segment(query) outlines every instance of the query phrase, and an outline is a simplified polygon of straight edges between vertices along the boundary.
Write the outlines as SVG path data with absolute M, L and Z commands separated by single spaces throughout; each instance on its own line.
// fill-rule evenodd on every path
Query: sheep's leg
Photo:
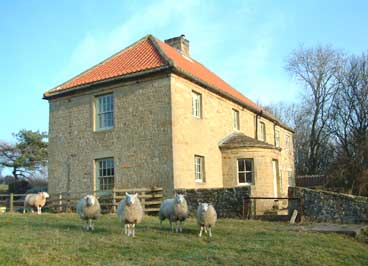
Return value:
M 37 213 L 38 215 L 41 214 L 41 207 L 37 206 Z
M 84 228 L 87 232 L 89 229 L 88 224 L 88 220 L 86 220 L 86 222 L 84 226 Z
M 204 230 L 207 235 L 207 226 L 204 226 Z
M 179 231 L 179 226 L 180 226 L 177 220 L 176 222 L 176 233 L 180 232 Z
M 24 215 L 26 212 L 26 207 L 24 207 L 23 212 Z
M 202 236 L 203 226 L 201 226 L 200 229 L 199 237 L 201 237 Z
M 124 234 L 127 235 L 128 233 L 128 224 L 125 224 L 124 227 Z
M 170 223 L 171 231 L 174 232 L 174 227 L 172 221 L 170 219 Z
M 209 237 L 212 237 L 212 230 L 210 226 L 208 229 L 209 233 Z
M 180 221 L 179 224 L 179 231 L 182 232 L 182 221 Z
M 132 236 L 134 239 L 135 235 L 135 224 L 132 224 Z
M 93 228 L 92 219 L 89 219 L 88 223 L 89 221 L 89 228 L 92 232 Z
M 128 226 L 128 236 L 129 238 L 132 234 L 132 226 L 130 223 Z

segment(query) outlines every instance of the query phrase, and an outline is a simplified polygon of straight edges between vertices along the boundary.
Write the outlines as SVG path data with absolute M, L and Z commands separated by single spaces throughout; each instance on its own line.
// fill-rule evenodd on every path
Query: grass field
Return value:
M 351 238 L 340 235 L 285 231 L 287 224 L 253 221 L 246 221 L 227 219 L 220 220 L 213 231 L 214 236 L 210 240 L 206 236 L 201 239 L 197 238 L 198 230 L 193 219 L 189 219 L 185 226 L 182 234 L 169 233 L 167 223 L 163 231 L 159 230 L 157 217 L 145 217 L 144 222 L 137 227 L 135 239 L 125 237 L 121 233 L 121 228 L 115 215 L 105 215 L 97 221 L 95 232 L 83 232 L 81 223 L 76 214 L 49 214 L 45 213 L 40 216 L 33 214 L 12 214 L 0 215 L 0 265 L 155 265 L 284 265 L 368 265 L 368 245 Z

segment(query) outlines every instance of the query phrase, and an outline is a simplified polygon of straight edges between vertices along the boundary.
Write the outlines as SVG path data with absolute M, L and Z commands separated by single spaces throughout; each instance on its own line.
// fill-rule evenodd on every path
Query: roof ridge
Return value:
M 116 56 L 128 50 L 137 44 L 149 38 L 150 34 L 147 35 L 136 41 L 130 45 L 120 50 L 107 58 L 83 71 L 80 73 L 72 77 L 66 81 L 49 90 L 44 93 L 44 97 L 49 95 L 52 92 L 57 91 L 58 88 L 63 86 L 65 84 L 79 77 L 98 66 L 99 66 L 114 58 Z
M 169 65 L 173 67 L 177 67 L 176 66 L 173 60 L 167 56 L 167 55 L 162 49 L 158 43 L 156 37 L 152 36 L 154 35 L 149 34 L 148 37 L 148 38 L 156 49 L 161 57 L 165 60 L 168 64 Z

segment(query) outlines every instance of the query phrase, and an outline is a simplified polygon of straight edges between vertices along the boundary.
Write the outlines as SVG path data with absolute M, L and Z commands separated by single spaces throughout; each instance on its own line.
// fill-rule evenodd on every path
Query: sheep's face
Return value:
M 95 198 L 93 197 L 94 196 L 89 195 L 85 196 L 86 206 L 93 206 L 95 203 Z
M 209 208 L 209 204 L 207 203 L 201 203 L 201 206 L 202 212 L 207 212 L 208 208 Z
M 42 198 L 49 198 L 50 197 L 48 193 L 46 192 L 41 192 L 38 194 L 40 194 Z
M 180 194 L 176 194 L 175 196 L 175 200 L 177 204 L 180 204 L 184 202 L 185 200 L 184 195 Z
M 137 193 L 133 194 L 126 193 L 126 204 L 129 206 L 133 204 L 134 204 L 138 197 L 138 194 Z

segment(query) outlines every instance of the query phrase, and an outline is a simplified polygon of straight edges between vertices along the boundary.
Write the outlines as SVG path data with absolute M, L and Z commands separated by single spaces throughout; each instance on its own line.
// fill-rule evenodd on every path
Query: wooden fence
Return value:
M 153 187 L 151 188 L 127 189 L 115 189 L 111 191 L 96 191 L 74 192 L 63 192 L 55 194 L 51 194 L 47 201 L 46 205 L 43 209 L 53 212 L 70 212 L 75 211 L 77 202 L 84 196 L 88 194 L 92 194 L 98 197 L 101 207 L 103 213 L 115 212 L 118 204 L 125 197 L 125 193 L 137 193 L 146 214 L 153 214 L 159 212 L 159 207 L 163 197 L 163 189 L 158 187 Z M 19 211 L 23 209 L 25 194 L 15 194 L 11 193 L 9 194 L 0 194 L 0 207 L 6 207 L 6 210 L 10 212 L 15 211 Z

